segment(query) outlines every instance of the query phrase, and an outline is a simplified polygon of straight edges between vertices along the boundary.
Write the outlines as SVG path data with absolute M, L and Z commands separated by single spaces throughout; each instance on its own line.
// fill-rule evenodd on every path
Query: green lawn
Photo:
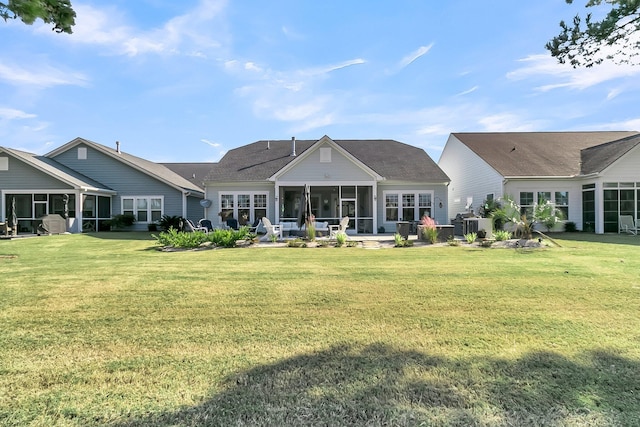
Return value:
M 372 250 L 357 248 L 247 248 L 167 253 L 158 251 L 147 233 L 105 233 L 93 235 L 49 236 L 0 242 L 0 426 L 135 426 L 268 425 L 585 426 L 640 425 L 640 237 L 567 234 L 553 237 L 563 246 L 536 250 L 487 249 L 458 246 L 395 248 Z

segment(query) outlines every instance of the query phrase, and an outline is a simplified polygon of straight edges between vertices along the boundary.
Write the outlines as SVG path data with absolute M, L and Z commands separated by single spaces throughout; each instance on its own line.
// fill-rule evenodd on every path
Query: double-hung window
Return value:
M 143 223 L 149 223 L 159 221 L 163 214 L 163 196 L 144 196 L 126 197 L 127 196 L 121 198 L 122 204 L 122 213 L 135 216 L 136 222 Z
M 400 192 L 384 192 L 385 208 L 384 222 L 403 221 L 418 221 L 424 215 L 432 216 L 432 207 L 433 193 L 422 191 L 404 191 Z
M 241 225 L 250 224 L 261 218 L 266 216 L 267 212 L 267 192 L 253 193 L 243 193 L 220 193 L 220 199 L 221 219 L 225 221 L 230 218 L 234 218 L 238 220 Z

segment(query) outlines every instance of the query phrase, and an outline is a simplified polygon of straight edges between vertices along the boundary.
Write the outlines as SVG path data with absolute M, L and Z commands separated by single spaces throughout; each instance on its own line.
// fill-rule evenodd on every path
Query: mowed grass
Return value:
M 150 235 L 139 233 L 105 233 L 93 235 L 71 235 L 0 241 L 0 426 L 191 426 L 268 425 L 585 426 L 640 425 L 640 236 L 557 235 L 560 246 L 536 250 L 489 249 L 441 246 L 370 250 L 358 248 L 247 248 L 167 253 L 157 251 Z

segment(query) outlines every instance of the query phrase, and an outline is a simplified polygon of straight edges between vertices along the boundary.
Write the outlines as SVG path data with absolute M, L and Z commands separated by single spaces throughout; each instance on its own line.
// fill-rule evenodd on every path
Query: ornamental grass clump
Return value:
M 512 233 L 506 230 L 495 230 L 493 234 L 496 241 L 503 241 L 508 240 L 512 237 L 511 236 Z
M 306 224 L 307 236 L 310 241 L 315 241 L 316 237 L 315 221 L 315 217 L 312 213 L 307 219 Z
M 473 232 L 463 235 L 467 243 L 471 244 L 475 242 L 477 238 L 477 233 Z
M 336 246 L 340 247 L 344 245 L 346 243 L 347 239 L 347 234 L 344 232 L 338 232 L 335 236 L 336 242 Z
M 432 244 L 437 243 L 438 239 L 438 231 L 436 227 L 436 223 L 434 219 L 426 215 L 421 218 L 420 224 L 423 226 L 422 229 L 424 239 L 428 241 Z

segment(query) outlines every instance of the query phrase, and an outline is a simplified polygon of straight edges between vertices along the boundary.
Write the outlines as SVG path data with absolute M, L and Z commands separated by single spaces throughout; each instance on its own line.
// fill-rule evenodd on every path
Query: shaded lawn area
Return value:
M 634 425 L 640 424 L 640 239 L 632 236 L 553 235 L 562 247 L 517 250 L 443 246 L 370 250 L 357 248 L 251 248 L 165 253 L 157 251 L 148 233 L 105 233 L 98 235 L 51 236 L 0 242 L 0 425 L 68 426 L 279 425 L 430 425 L 454 426 L 551 425 L 587 426 Z

